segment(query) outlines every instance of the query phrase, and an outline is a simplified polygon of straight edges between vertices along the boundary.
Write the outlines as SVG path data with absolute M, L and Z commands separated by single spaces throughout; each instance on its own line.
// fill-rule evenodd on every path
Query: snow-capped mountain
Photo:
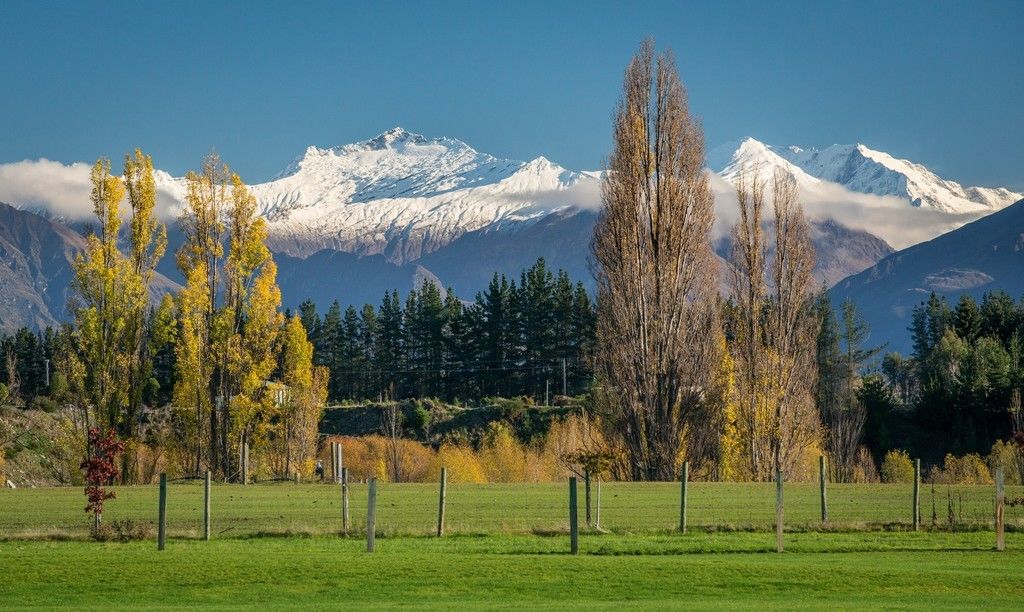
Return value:
M 385 290 L 407 291 L 425 279 L 436 280 L 462 298 L 471 298 L 497 272 L 514 278 L 542 255 L 552 268 L 563 268 L 575 278 L 590 284 L 589 245 L 600 202 L 600 173 L 568 171 L 542 157 L 526 162 L 495 158 L 453 138 L 430 138 L 395 128 L 363 142 L 329 148 L 311 147 L 271 181 L 250 186 L 268 223 L 270 247 L 277 253 L 284 305 L 293 307 L 311 296 L 324 308 L 334 298 L 345 304 L 378 301 Z M 812 237 L 818 254 L 815 281 L 829 286 L 874 264 L 892 252 L 890 244 L 908 246 L 959 226 L 1019 196 L 1004 189 L 962 188 L 915 165 L 857 147 L 832 147 L 820 152 L 775 147 L 749 139 L 710 151 L 709 158 L 717 209 L 716 239 L 721 255 L 728 256 L 728 230 L 734 221 L 735 195 L 732 186 L 743 169 L 758 169 L 764 177 L 779 169 L 797 182 L 812 226 Z M 61 164 L 40 160 L 9 165 L 0 176 L 0 194 L 9 193 L 13 205 L 49 214 L 56 225 L 88 224 L 88 213 L 72 214 L 89 201 L 88 164 Z M 186 180 L 157 170 L 158 206 L 165 219 L 173 219 L 184 201 Z M 45 301 L 24 265 L 6 281 L 0 273 L 0 294 L 14 286 L 36 304 Z M 158 267 L 170 284 L 181 279 L 170 255 Z M 169 254 L 181 243 L 181 233 L 169 225 Z M 47 291 L 65 291 L 66 282 L 55 282 Z M 877 157 L 895 168 L 869 166 Z M 59 266 L 64 279 L 71 266 L 66 260 Z M 56 312 L 32 324 L 63 318 Z M 56 217 L 67 214 L 70 220 L 64 224 Z M 12 217 L 0 225 L 17 225 Z
M 982 215 L 998 210 L 1024 197 L 1020 194 L 1004 188 L 966 187 L 954 181 L 940 178 L 924 166 L 871 149 L 863 145 L 834 145 L 821 150 L 771 146 L 749 138 L 740 143 L 720 147 L 709 154 L 709 166 L 727 180 L 734 182 L 743 168 L 760 170 L 762 175 L 771 174 L 778 168 L 794 178 L 799 185 L 807 187 L 821 181 L 840 185 L 853 192 L 883 196 L 893 196 L 907 200 L 913 206 L 951 214 Z
M 795 180 L 798 186 L 809 187 L 819 184 L 820 180 L 810 175 L 801 168 L 783 157 L 772 147 L 752 138 L 748 138 L 738 143 L 727 143 L 708 152 L 708 167 L 728 182 L 735 184 L 743 172 L 756 172 L 762 177 L 771 177 L 778 170 Z
M 456 138 L 428 138 L 396 127 L 371 139 L 354 144 L 325 149 L 311 147 L 273 181 L 250 186 L 263 216 L 268 219 L 270 248 L 300 258 L 326 248 L 364 256 L 382 254 L 395 264 L 405 264 L 448 244 L 467 233 L 485 229 L 516 229 L 531 225 L 554 211 L 581 204 L 580 198 L 597 191 L 598 177 L 593 173 L 570 172 L 542 157 L 526 162 L 501 159 L 476 151 Z M 184 190 L 183 180 L 160 176 L 168 191 L 182 197 Z
M 889 195 L 909 199 L 914 206 L 931 208 L 950 213 L 986 213 L 998 210 L 1020 199 L 1022 195 L 1003 188 L 966 187 L 954 181 L 942 179 L 922 165 L 894 157 L 886 153 L 873 150 L 861 144 L 853 145 L 834 145 L 821 150 L 803 150 L 797 147 L 788 147 L 780 150 L 780 154 L 813 176 L 843 185 L 856 192 Z

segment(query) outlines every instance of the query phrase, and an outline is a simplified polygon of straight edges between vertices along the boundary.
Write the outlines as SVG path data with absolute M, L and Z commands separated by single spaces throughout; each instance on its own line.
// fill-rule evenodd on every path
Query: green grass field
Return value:
M 153 543 L 105 544 L 86 542 L 0 542 L 0 607 L 151 608 L 271 608 L 356 607 L 488 608 L 643 607 L 670 608 L 777 608 L 1018 609 L 1024 597 L 1024 536 L 1010 534 L 1007 553 L 981 550 L 991 544 L 991 533 L 887 533 L 870 534 L 873 551 L 841 552 L 864 549 L 866 533 L 791 534 L 788 553 L 773 553 L 768 533 L 701 533 L 665 536 L 582 536 L 580 556 L 566 555 L 564 537 L 510 536 L 379 539 L 377 553 L 366 554 L 362 540 L 331 537 L 230 539 L 217 541 L 173 540 L 159 553 Z
M 581 535 L 579 556 L 568 555 L 567 487 L 563 484 L 449 485 L 446 537 L 431 537 L 437 510 L 436 484 L 379 485 L 377 552 L 365 553 L 366 485 L 352 486 L 352 537 L 340 537 L 339 487 L 328 485 L 263 484 L 254 486 L 218 485 L 213 488 L 213 541 L 201 542 L 202 486 L 195 483 L 170 483 L 167 550 L 157 551 L 153 539 L 128 543 L 95 543 L 86 539 L 89 522 L 80 488 L 0 490 L 0 608 L 252 608 L 365 607 L 482 608 L 646 607 L 667 608 L 959 608 L 1019 609 L 1024 597 L 1024 521 L 1021 508 L 1007 508 L 1007 551 L 994 553 L 995 536 L 991 529 L 992 487 L 935 487 L 937 526 L 931 526 L 931 487 L 923 488 L 924 531 L 908 532 L 911 487 L 903 485 L 832 485 L 829 490 L 832 525 L 821 526 L 816 485 L 791 484 L 786 486 L 786 553 L 774 553 L 774 485 L 691 483 L 687 534 L 677 534 L 679 484 L 607 483 L 602 486 L 601 534 L 592 530 Z M 126 519 L 152 523 L 156 518 L 157 486 L 117 487 L 118 498 L 108 502 L 105 523 Z M 954 504 L 955 528 L 947 526 L 950 501 Z M 1020 488 L 1010 488 L 1009 497 L 1024 495 Z
M 327 535 L 341 531 L 340 488 L 332 485 L 279 483 L 247 486 L 214 484 L 212 492 L 212 532 L 217 538 L 281 533 Z M 469 534 L 525 534 L 564 531 L 568 525 L 567 484 L 449 484 L 447 496 L 447 532 Z M 43 488 L 37 489 L 0 490 L 0 539 L 51 538 L 86 538 L 90 522 L 84 511 L 84 496 L 81 488 Z M 772 530 L 774 525 L 775 491 L 771 483 L 693 483 L 689 484 L 688 525 L 697 530 Z M 660 534 L 676 528 L 679 515 L 679 485 L 675 483 L 604 483 L 601 488 L 600 526 L 616 534 Z M 909 485 L 861 484 L 829 486 L 829 530 L 878 530 L 905 529 L 911 521 L 912 489 Z M 377 531 L 390 535 L 425 535 L 435 530 L 437 511 L 437 484 L 379 484 Z M 924 526 L 932 528 L 933 499 L 936 528 L 948 529 L 951 502 L 955 529 L 992 528 L 994 512 L 994 486 L 935 486 L 922 487 L 921 509 Z M 201 532 L 202 485 L 195 482 L 170 482 L 168 497 L 168 532 L 174 537 L 195 537 Z M 131 519 L 142 522 L 156 521 L 158 492 L 156 486 L 114 487 L 118 498 L 108 502 L 104 521 Z M 822 530 L 818 490 L 815 484 L 787 484 L 785 490 L 785 525 L 791 531 Z M 366 485 L 351 486 L 350 513 L 354 530 L 365 524 Z M 1011 529 L 1024 529 L 1024 506 L 1006 508 L 1006 521 Z M 1024 487 L 1007 487 L 1007 497 L 1024 497 Z M 580 484 L 580 516 L 583 524 L 583 488 Z M 596 485 L 591 493 L 596 521 Z

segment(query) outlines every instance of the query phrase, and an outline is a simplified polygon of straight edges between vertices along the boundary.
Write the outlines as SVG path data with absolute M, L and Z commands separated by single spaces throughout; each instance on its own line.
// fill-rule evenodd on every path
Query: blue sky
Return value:
M 702 117 L 709 146 L 749 135 L 774 144 L 813 146 L 857 142 L 926 164 L 941 175 L 971 184 L 1024 186 L 1024 2 L 759 2 L 755 3 L 561 2 L 204 2 L 60 3 L 5 0 L 0 4 L 1 163 L 41 157 L 67 162 L 92 160 L 103 154 L 115 158 L 137 145 L 153 155 L 157 166 L 181 174 L 213 147 L 250 183 L 269 179 L 309 145 L 330 146 L 367 138 L 396 125 L 431 136 L 451 135 L 494 155 L 522 159 L 543 155 L 574 169 L 597 169 L 610 147 L 610 122 L 625 65 L 643 37 L 654 35 L 659 47 L 673 48 L 695 113 Z

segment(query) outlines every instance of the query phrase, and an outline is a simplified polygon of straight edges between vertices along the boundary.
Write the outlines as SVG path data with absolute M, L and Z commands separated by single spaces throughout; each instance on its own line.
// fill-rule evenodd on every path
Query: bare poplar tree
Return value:
M 684 90 L 670 52 L 655 57 L 653 40 L 645 42 L 626 70 L 621 101 L 614 122 L 614 148 L 602 186 L 602 209 L 592 244 L 598 290 L 597 357 L 600 372 L 615 403 L 616 430 L 623 438 L 632 479 L 673 480 L 681 454 L 686 418 L 701 405 L 718 359 L 712 329 L 718 324 L 715 303 L 716 268 L 709 237 L 714 219 L 713 197 L 704 168 L 704 142 L 701 128 L 689 114 Z
M 403 429 L 404 414 L 397 403 L 389 403 L 383 410 L 381 416 L 381 431 L 386 439 L 387 462 L 392 482 L 402 482 L 400 448 Z
M 734 229 L 732 272 L 732 288 L 740 318 L 733 344 L 739 410 L 738 423 L 748 454 L 750 477 L 760 480 L 769 480 L 776 468 L 789 472 L 799 458 L 799 453 L 818 435 L 819 425 L 813 406 L 817 320 L 813 313 L 813 282 L 811 274 L 815 258 L 808 225 L 798 200 L 795 183 L 778 173 L 770 181 L 774 239 L 769 250 L 763 226 L 768 182 L 744 173 L 736 185 L 740 217 Z

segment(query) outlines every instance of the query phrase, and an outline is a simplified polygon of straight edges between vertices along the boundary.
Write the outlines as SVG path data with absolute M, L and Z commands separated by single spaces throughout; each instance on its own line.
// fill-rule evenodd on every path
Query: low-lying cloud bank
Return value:
M 803 185 L 799 188 L 800 199 L 808 217 L 817 220 L 832 219 L 850 228 L 869 232 L 881 238 L 898 250 L 926 241 L 976 219 L 981 215 L 950 214 L 932 209 L 914 207 L 906 200 L 892 196 L 882 196 L 853 192 L 840 185 L 823 181 L 813 186 Z M 717 218 L 715 233 L 720 236 L 728 232 L 738 219 L 738 204 L 734 186 L 715 174 L 711 174 L 711 184 L 715 195 Z
M 0 201 L 71 222 L 87 220 L 94 216 L 90 197 L 91 189 L 90 178 L 91 164 L 76 162 L 69 165 L 45 159 L 27 160 L 12 163 L 0 164 Z M 181 204 L 178 198 L 158 186 L 156 215 L 166 221 L 175 218 L 180 212 Z M 116 166 L 112 171 L 117 172 Z
M 928 240 L 978 218 L 978 215 L 958 215 L 914 207 L 908 201 L 894 197 L 855 193 L 837 184 L 822 182 L 818 185 L 801 187 L 801 200 L 809 217 L 820 220 L 831 218 L 849 227 L 867 231 L 882 238 L 895 248 L 900 249 Z M 69 165 L 45 159 L 0 164 L 0 201 L 47 214 L 73 222 L 88 219 L 92 214 L 89 177 L 90 165 L 78 162 Z M 553 208 L 570 205 L 596 210 L 600 207 L 600 185 L 595 175 L 591 175 L 565 190 L 530 194 L 538 208 Z M 725 235 L 736 221 L 738 213 L 734 187 L 716 174 L 709 173 L 717 210 L 716 236 Z M 159 189 L 157 215 L 166 220 L 173 219 L 181 209 L 180 196 L 176 189 Z

